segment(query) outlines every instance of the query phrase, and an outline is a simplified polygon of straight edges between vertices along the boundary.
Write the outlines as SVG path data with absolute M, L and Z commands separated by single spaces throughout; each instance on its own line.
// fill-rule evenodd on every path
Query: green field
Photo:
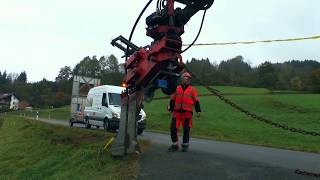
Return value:
M 199 137 L 224 141 L 228 141 L 251 144 L 314 152 L 320 152 L 320 137 L 306 136 L 281 130 L 253 119 L 234 109 L 214 96 L 202 96 L 200 100 L 203 112 L 200 118 L 194 117 L 194 127 L 191 132 L 193 137 Z M 222 86 L 215 87 L 217 89 L 228 98 L 242 107 L 248 110 L 273 121 L 287 125 L 291 127 L 320 132 L 320 94 L 293 94 L 273 94 L 269 90 L 262 88 L 250 88 Z M 165 99 L 163 100 L 155 100 L 150 103 L 145 103 L 145 110 L 147 114 L 147 130 L 166 133 L 169 133 L 169 127 L 171 116 L 166 110 L 169 100 Z M 40 117 L 48 117 L 50 111 L 50 118 L 68 120 L 69 118 L 69 107 L 63 107 L 65 108 L 40 110 Z M 204 87 L 197 87 L 199 95 L 209 93 Z M 156 91 L 156 97 L 162 97 L 164 96 L 160 91 Z M 15 112 L 18 114 L 23 112 Z
M 260 145 L 313 152 L 320 152 L 320 137 L 306 136 L 281 130 L 257 121 L 234 109 L 217 98 L 212 96 L 200 97 L 200 101 L 203 112 L 200 118 L 194 117 L 194 126 L 192 130 L 192 136 L 218 140 Z M 320 95 L 310 94 L 271 95 L 265 94 L 259 95 L 237 95 L 227 96 L 229 99 L 248 110 L 273 121 L 288 125 L 293 127 L 320 132 Z M 145 105 L 145 110 L 148 115 L 148 129 L 154 131 L 169 132 L 170 116 L 166 110 L 166 106 L 169 100 L 159 100 Z
M 68 121 L 70 118 L 70 106 L 65 106 L 65 107 L 50 109 L 41 109 L 25 110 L 13 112 L 10 114 L 14 114 L 23 117 L 23 116 L 32 117 L 36 117 L 38 111 L 38 116 L 41 118 L 51 119 L 62 120 Z M 265 94 L 269 94 L 272 93 L 268 90 L 263 88 L 249 88 L 243 87 L 221 86 L 215 86 L 214 88 L 221 92 L 222 93 L 228 95 L 254 95 Z M 211 94 L 208 90 L 203 87 L 198 86 L 200 87 L 197 87 L 198 93 L 200 95 L 206 95 Z M 164 94 L 159 90 L 158 89 L 155 93 L 155 98 L 160 97 L 168 97 Z
M 263 88 L 252 88 L 242 87 L 224 86 L 213 86 L 211 87 L 217 90 L 221 93 L 225 95 L 251 95 L 266 94 L 270 94 L 271 92 L 270 90 Z M 199 95 L 204 95 L 211 94 L 206 88 L 201 86 L 198 86 L 196 87 Z M 157 90 L 155 93 L 155 97 L 165 97 L 167 96 L 160 91 L 162 90 Z
M 115 134 L 108 133 L 101 131 L 89 131 L 84 129 L 63 127 L 61 126 L 50 125 L 36 121 L 23 119 L 11 116 L 6 116 L 5 120 L 1 119 L 0 134 L 0 179 L 130 179 L 137 174 L 138 170 L 137 157 L 129 157 L 125 159 L 119 160 L 114 159 L 102 148 L 107 140 Z

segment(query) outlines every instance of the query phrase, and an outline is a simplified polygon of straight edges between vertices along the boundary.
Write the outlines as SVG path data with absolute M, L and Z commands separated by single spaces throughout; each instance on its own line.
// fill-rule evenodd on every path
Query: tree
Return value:
M 119 64 L 117 59 L 112 53 L 107 59 L 107 66 L 108 66 L 110 71 L 113 72 L 119 72 Z
M 47 107 L 53 104 L 54 94 L 53 90 L 54 84 L 54 82 L 49 81 L 44 78 L 43 80 L 39 81 L 40 82 L 33 83 L 30 93 L 31 98 L 30 98 L 29 102 L 38 107 Z
M 6 77 L 7 79 L 6 75 L 6 71 L 5 70 L 2 74 L 0 70 L 0 85 L 2 85 L 6 84 L 7 80 Z
M 105 57 L 105 56 L 100 57 L 99 62 L 101 69 L 101 70 L 105 75 L 105 73 L 114 72 L 119 72 L 119 64 L 117 58 L 112 54 L 106 58 Z
M 214 76 L 211 75 L 217 72 L 217 67 L 212 64 L 209 60 L 208 58 L 199 60 L 195 58 L 192 58 L 190 62 L 188 60 L 186 64 L 186 65 L 188 69 L 194 73 L 198 78 L 202 80 L 202 82 L 206 83 L 207 84 L 211 84 L 216 81 L 215 80 Z M 196 84 L 194 81 L 193 84 Z
M 67 81 L 71 78 L 72 74 L 71 67 L 69 66 L 65 66 L 61 68 L 58 75 L 55 79 L 57 82 L 64 80 Z
M 4 79 L 7 79 L 7 74 L 5 70 L 2 75 L 3 80 Z
M 259 87 L 263 87 L 273 89 L 275 88 L 277 80 L 277 78 L 274 67 L 273 66 L 271 63 L 272 62 L 265 62 L 258 66 L 258 85 Z
M 105 57 L 106 56 L 102 56 L 101 58 L 100 56 L 99 62 L 99 66 L 100 64 L 101 71 L 108 71 L 107 61 Z
M 293 78 L 290 80 L 291 89 L 299 91 L 303 90 L 304 86 L 302 81 L 300 77 L 297 76 Z
M 243 85 L 241 86 L 247 85 L 250 83 L 246 81 L 248 74 L 252 71 L 251 67 L 248 63 L 244 62 L 244 60 L 242 56 L 237 56 L 233 58 L 226 61 L 222 61 L 219 66 L 219 71 L 220 71 L 225 74 L 229 76 L 228 77 L 230 85 L 237 85 L 235 86 Z
M 25 84 L 27 81 L 27 75 L 25 71 L 24 71 L 20 73 L 16 80 L 20 83 L 21 83 Z
M 53 98 L 53 103 L 51 104 L 55 107 L 59 107 L 64 105 L 70 103 L 70 97 L 66 97 L 68 96 L 63 92 L 59 92 L 55 93 L 55 94 Z
M 12 90 L 9 78 L 7 77 L 7 73 L 5 70 L 0 77 L 0 93 L 7 92 L 13 91 Z
M 13 84 L 17 79 L 19 75 L 16 73 L 9 73 L 9 76 L 8 74 L 7 78 L 9 81 L 10 82 Z
M 104 84 L 113 85 L 120 86 L 123 80 L 123 77 L 124 75 L 118 72 L 110 72 L 102 74 L 101 79 L 101 83 Z
M 119 68 L 119 64 L 117 58 L 112 54 L 106 58 L 104 56 L 99 59 L 99 63 L 101 67 L 101 83 L 104 84 L 117 85 L 121 85 L 123 78 L 123 72 L 120 72 Z
M 92 59 L 88 56 L 87 56 L 77 64 L 73 70 L 73 74 L 77 75 L 93 77 L 99 77 L 101 74 L 101 68 L 99 62 L 94 55 Z
M 313 91 L 313 92 L 320 93 L 320 69 L 318 69 L 316 70 L 311 73 L 311 78 L 310 76 L 311 82 L 311 87 Z

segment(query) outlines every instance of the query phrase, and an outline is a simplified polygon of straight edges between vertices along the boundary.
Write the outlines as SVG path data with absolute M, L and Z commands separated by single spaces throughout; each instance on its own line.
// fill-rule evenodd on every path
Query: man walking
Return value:
M 183 153 L 184 152 L 188 151 L 189 143 L 190 129 L 192 125 L 193 105 L 199 117 L 201 110 L 197 93 L 196 89 L 190 85 L 191 76 L 188 72 L 184 73 L 183 72 L 181 85 L 178 86 L 175 93 L 171 97 L 169 110 L 172 112 L 172 119 L 170 128 L 171 134 L 172 145 L 167 149 L 172 152 L 179 150 L 178 136 L 177 131 L 182 123 L 183 129 L 183 143 L 181 144 Z

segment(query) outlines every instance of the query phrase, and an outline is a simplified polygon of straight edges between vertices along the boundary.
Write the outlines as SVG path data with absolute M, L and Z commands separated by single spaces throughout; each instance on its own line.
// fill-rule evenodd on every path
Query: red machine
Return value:
M 176 1 L 185 5 L 184 9 L 178 8 L 174 9 L 174 4 L 175 0 L 164 0 L 162 1 L 158 0 L 157 7 L 157 11 L 148 16 L 146 20 L 147 27 L 146 29 L 147 33 L 146 34 L 154 40 L 151 45 L 144 48 L 140 48 L 124 38 L 125 37 L 120 36 L 114 39 L 111 44 L 118 47 L 126 52 L 125 56 L 130 56 L 128 60 L 125 63 L 126 74 L 124 82 L 128 85 L 128 88 L 143 88 L 144 90 L 146 99 L 152 98 L 154 90 L 160 87 L 164 93 L 170 95 L 175 91 L 177 85 L 177 81 L 179 77 L 179 73 L 183 70 L 181 52 L 182 43 L 181 36 L 184 32 L 184 25 L 189 21 L 192 16 L 200 10 L 205 10 L 211 7 L 214 1 L 215 0 L 176 0 Z M 128 46 L 126 48 L 116 41 L 120 41 Z
M 140 112 L 143 100 L 147 101 L 151 101 L 155 90 L 160 87 L 164 93 L 169 95 L 175 92 L 180 73 L 183 69 L 183 63 L 181 55 L 181 51 L 182 43 L 181 36 L 184 32 L 184 25 L 189 21 L 192 16 L 200 10 L 207 10 L 213 4 L 214 0 L 176 0 L 176 1 L 185 5 L 184 9 L 178 8 L 174 9 L 174 0 L 158 0 L 157 5 L 157 11 L 153 13 L 146 18 L 147 30 L 147 35 L 153 39 L 152 45 L 140 48 L 122 36 L 120 36 L 112 40 L 111 44 L 119 48 L 125 52 L 126 61 L 125 64 L 126 75 L 123 82 L 127 85 L 127 90 L 122 94 L 121 107 L 120 127 L 116 139 L 111 148 L 111 154 L 114 156 L 122 156 L 129 153 L 134 153 L 139 149 L 136 137 L 136 122 L 137 112 Z M 127 47 L 122 46 L 121 43 L 125 44 Z M 151 3 L 151 0 L 147 5 Z

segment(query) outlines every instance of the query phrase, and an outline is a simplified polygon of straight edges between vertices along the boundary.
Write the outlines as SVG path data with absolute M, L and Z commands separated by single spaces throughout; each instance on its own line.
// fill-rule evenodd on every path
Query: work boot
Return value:
M 182 152 L 187 152 L 188 150 L 188 145 L 184 144 L 180 145 L 182 146 Z
M 169 152 L 174 152 L 179 150 L 179 146 L 177 145 L 171 145 L 168 149 Z

